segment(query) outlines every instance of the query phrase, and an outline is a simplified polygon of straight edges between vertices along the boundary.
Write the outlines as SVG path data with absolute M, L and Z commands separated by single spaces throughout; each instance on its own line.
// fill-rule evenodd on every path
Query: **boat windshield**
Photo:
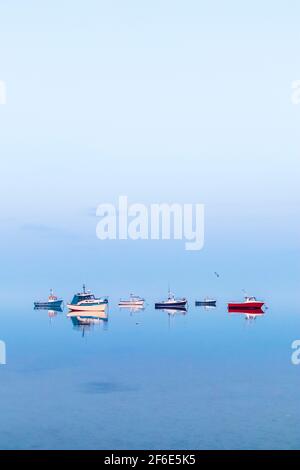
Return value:
M 91 294 L 87 295 L 80 296 L 82 297 L 82 300 L 94 300 L 95 298 L 95 296 Z
M 82 294 L 78 293 L 73 297 L 72 304 L 75 305 L 80 302 L 95 300 L 95 296 L 91 294 Z

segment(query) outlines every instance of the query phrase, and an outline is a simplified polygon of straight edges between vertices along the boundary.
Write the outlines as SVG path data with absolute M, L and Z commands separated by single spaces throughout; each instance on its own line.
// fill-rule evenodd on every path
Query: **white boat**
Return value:
M 142 298 L 138 296 L 131 294 L 130 295 L 130 299 L 128 300 L 124 300 L 120 299 L 119 303 L 119 307 L 132 308 L 142 308 L 144 307 L 145 299 Z

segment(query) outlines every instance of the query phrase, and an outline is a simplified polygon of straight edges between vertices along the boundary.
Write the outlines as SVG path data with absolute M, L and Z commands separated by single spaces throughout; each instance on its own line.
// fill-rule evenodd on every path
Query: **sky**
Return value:
M 1 185 L 0 189 L 1 255 L 6 271 L 5 286 L 37 279 L 43 288 L 58 269 L 64 281 L 80 263 L 80 273 L 71 280 L 77 282 L 100 262 L 111 275 L 130 275 L 138 271 L 142 260 L 153 274 L 157 262 L 186 269 L 208 264 L 219 265 L 233 275 L 231 261 L 239 265 L 241 259 L 249 259 L 250 275 L 243 269 L 242 274 L 253 278 L 257 266 L 263 265 L 271 284 L 273 271 L 281 267 L 286 279 L 298 279 L 297 261 L 299 252 L 299 148 L 300 106 L 291 104 L 292 82 L 300 78 L 299 61 L 299 2 L 259 1 L 246 2 L 196 1 L 72 1 L 66 0 L 43 2 L 0 1 L 0 79 L 6 82 L 7 104 L 0 106 L 0 137 Z M 131 203 L 204 203 L 206 210 L 206 234 L 204 251 L 191 255 L 184 252 L 183 243 L 135 243 L 101 242 L 96 239 L 96 207 L 102 203 L 116 203 L 120 195 L 127 195 Z

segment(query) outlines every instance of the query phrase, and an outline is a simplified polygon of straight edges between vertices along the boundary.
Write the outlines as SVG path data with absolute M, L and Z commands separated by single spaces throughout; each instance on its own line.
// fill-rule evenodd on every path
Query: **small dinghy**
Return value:
M 34 308 L 37 309 L 59 310 L 61 309 L 63 302 L 63 300 L 56 297 L 53 292 L 53 289 L 51 289 L 50 292 L 50 294 L 48 298 L 48 301 L 40 301 L 34 302 Z
M 208 306 L 212 307 L 216 307 L 216 300 L 208 298 L 205 298 L 205 299 L 201 301 L 197 301 L 195 302 L 195 306 L 202 306 L 206 307 Z

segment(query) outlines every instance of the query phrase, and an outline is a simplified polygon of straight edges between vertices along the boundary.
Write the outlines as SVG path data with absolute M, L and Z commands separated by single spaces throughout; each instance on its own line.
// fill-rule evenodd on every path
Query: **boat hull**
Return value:
M 216 301 L 212 300 L 208 301 L 197 301 L 195 302 L 195 306 L 211 306 L 215 307 L 216 305 Z
M 228 303 L 228 310 L 242 310 L 240 311 L 249 310 L 254 310 L 258 309 L 258 310 L 262 308 L 264 304 L 264 302 L 256 301 L 252 301 L 254 302 L 250 302 L 232 303 Z
M 144 303 L 143 301 L 139 302 L 128 302 L 122 301 L 118 303 L 119 307 L 133 308 L 136 307 L 144 307 Z
M 253 309 L 242 308 L 244 309 L 229 308 L 227 313 L 236 314 L 251 315 L 255 316 L 264 315 L 265 312 L 260 308 Z
M 62 304 L 63 304 L 63 300 L 57 300 L 59 301 L 49 302 L 34 302 L 34 307 L 38 309 L 38 308 L 49 309 L 49 310 L 53 309 L 57 309 L 61 308 Z
M 77 312 L 97 312 L 104 311 L 106 308 L 107 303 L 105 303 L 101 304 L 88 306 L 80 305 L 76 305 L 68 304 L 67 306 L 70 311 Z
M 185 308 L 187 304 L 187 300 L 183 300 L 181 301 L 171 302 L 167 302 L 155 303 L 155 308 L 158 309 L 181 309 Z

